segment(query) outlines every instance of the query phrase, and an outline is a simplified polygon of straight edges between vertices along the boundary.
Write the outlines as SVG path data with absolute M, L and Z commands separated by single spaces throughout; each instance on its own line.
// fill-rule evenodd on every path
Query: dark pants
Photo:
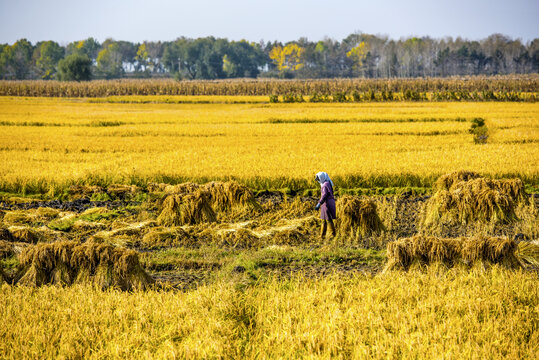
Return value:
M 325 239 L 328 225 L 329 223 L 329 226 L 332 236 L 336 236 L 336 232 L 333 220 L 331 219 L 327 219 L 329 220 L 322 220 L 321 237 Z

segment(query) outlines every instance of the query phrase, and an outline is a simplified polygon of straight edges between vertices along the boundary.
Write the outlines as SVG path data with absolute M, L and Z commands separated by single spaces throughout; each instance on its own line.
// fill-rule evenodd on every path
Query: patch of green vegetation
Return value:
M 74 224 L 78 220 L 83 220 L 89 222 L 95 222 L 103 220 L 111 220 L 126 214 L 126 210 L 122 209 L 123 210 L 100 211 L 72 217 L 65 219 L 58 219 L 51 221 L 47 226 L 51 229 L 66 232 L 70 231 Z
M 384 251 L 368 249 L 335 247 L 329 248 L 308 249 L 297 247 L 283 247 L 273 246 L 258 250 L 244 250 L 226 249 L 213 246 L 206 246 L 198 249 L 180 248 L 163 249 L 152 252 L 142 253 L 141 262 L 146 269 L 150 271 L 180 273 L 201 271 L 212 272 L 213 282 L 228 279 L 247 285 L 270 277 L 270 272 L 284 270 L 288 268 L 302 269 L 313 268 L 325 269 L 342 265 L 377 268 L 381 267 L 385 260 L 385 255 Z
M 133 196 L 132 200 L 136 202 L 144 202 L 148 201 L 149 197 L 148 193 L 138 192 Z
M 110 210 L 112 211 L 103 212 L 99 212 L 82 215 L 77 218 L 77 219 L 84 220 L 90 222 L 94 222 L 102 220 L 110 220 L 120 216 L 125 215 L 125 210 Z
M 90 201 L 110 201 L 111 199 L 109 195 L 107 193 L 103 192 L 101 193 L 95 193 L 91 196 Z
M 11 271 L 16 269 L 19 267 L 20 263 L 16 255 L 11 257 L 3 259 L 0 259 L 0 267 L 7 271 Z
M 207 246 L 199 249 L 181 248 L 174 248 L 162 249 L 157 251 L 144 253 L 141 257 L 141 262 L 144 267 L 151 270 L 168 269 L 183 269 L 187 267 L 218 267 L 227 262 L 230 262 L 233 257 L 237 256 L 240 252 L 235 250 L 220 248 L 213 246 Z
M 50 229 L 60 231 L 66 232 L 70 231 L 73 226 L 74 222 L 77 220 L 75 216 L 71 218 L 67 219 L 57 219 L 52 221 L 47 225 Z

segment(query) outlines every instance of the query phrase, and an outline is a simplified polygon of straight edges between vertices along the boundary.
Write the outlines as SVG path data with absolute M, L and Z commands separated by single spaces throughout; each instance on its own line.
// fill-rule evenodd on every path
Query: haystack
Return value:
M 211 182 L 205 185 L 204 188 L 208 193 L 213 208 L 217 211 L 226 211 L 238 206 L 245 207 L 250 207 L 254 209 L 260 209 L 260 206 L 255 199 L 253 194 L 249 188 L 234 181 L 227 182 Z
M 40 286 L 48 284 L 70 285 L 76 283 L 89 283 L 103 289 L 112 287 L 124 290 L 143 289 L 153 283 L 153 279 L 143 270 L 139 262 L 138 255 L 135 251 L 119 248 L 106 244 L 89 243 L 81 244 L 74 242 L 67 241 L 48 244 L 38 244 L 23 251 L 20 256 L 21 265 L 25 266 L 26 272 L 19 281 L 19 285 Z
M 449 190 L 452 186 L 452 185 L 462 181 L 467 181 L 481 177 L 479 174 L 471 171 L 462 171 L 462 170 L 440 176 L 435 183 L 434 187 L 436 191 L 443 190 Z
M 518 220 L 515 211 L 519 203 L 527 203 L 527 196 L 524 190 L 524 185 L 520 179 L 505 179 L 497 180 L 477 177 L 475 173 L 458 172 L 441 177 L 436 184 L 436 191 L 427 204 L 423 225 L 427 228 L 443 223 L 448 224 L 467 224 L 471 222 L 482 221 L 498 224 L 506 224 Z
M 9 211 L 7 212 L 6 212 L 3 219 L 3 223 L 7 225 L 24 225 L 33 223 L 35 220 L 35 216 L 32 214 L 26 211 Z
M 363 236 L 385 230 L 384 226 L 378 215 L 375 202 L 369 199 L 362 199 L 357 197 L 347 196 L 343 196 L 338 199 L 337 210 L 338 231 L 342 234 L 359 234 Z
M 485 264 L 501 264 L 510 268 L 517 268 L 522 265 L 515 255 L 515 251 L 517 247 L 515 241 L 504 238 L 441 238 L 430 236 L 417 235 L 410 238 L 404 238 L 391 242 L 387 246 L 387 255 L 388 261 L 384 270 L 400 269 L 407 270 L 414 264 L 425 265 L 437 264 L 441 263 L 449 267 L 459 264 L 471 265 L 476 262 L 481 262 Z
M 198 189 L 194 194 L 172 194 L 167 196 L 163 202 L 161 212 L 156 221 L 161 225 L 168 226 L 177 226 L 187 224 L 195 224 L 205 222 L 216 222 L 216 216 L 211 206 L 207 192 Z
M 98 186 L 76 185 L 72 185 L 68 191 L 68 193 L 71 199 L 78 200 L 76 199 L 90 198 L 95 194 L 100 194 L 105 192 L 105 191 L 102 187 Z
M 135 195 L 140 189 L 135 185 L 134 185 L 133 185 L 111 184 L 107 189 L 107 193 L 113 198 L 124 199 L 131 196 Z
M 32 243 L 36 243 L 42 239 L 42 238 L 38 232 L 31 228 L 26 226 L 12 226 L 7 229 L 11 235 L 12 240 L 16 242 Z
M 142 239 L 141 246 L 148 248 L 155 248 L 177 246 L 182 246 L 189 245 L 193 240 L 192 236 L 187 232 L 183 229 L 179 227 L 175 227 L 170 229 L 156 228 L 146 234 Z
M 194 183 L 189 182 L 173 185 L 162 183 L 149 183 L 147 187 L 147 191 L 151 193 L 159 192 L 163 192 L 169 194 L 181 194 L 192 193 L 199 189 L 201 185 Z
M 522 262 L 539 268 L 539 243 L 535 243 L 526 241 L 521 241 L 518 245 L 517 253 Z

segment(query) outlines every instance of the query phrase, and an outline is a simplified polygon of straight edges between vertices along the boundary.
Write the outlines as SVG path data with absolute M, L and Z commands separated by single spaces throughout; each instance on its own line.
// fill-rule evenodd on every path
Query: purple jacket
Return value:
M 330 181 L 325 181 L 321 188 L 321 197 L 318 203 L 321 205 L 320 210 L 320 218 L 324 220 L 336 219 L 336 209 L 334 196 L 332 187 Z

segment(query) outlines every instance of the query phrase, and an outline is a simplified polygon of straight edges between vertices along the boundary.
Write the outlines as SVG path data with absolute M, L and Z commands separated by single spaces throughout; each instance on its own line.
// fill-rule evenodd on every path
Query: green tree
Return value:
M 83 40 L 78 41 L 68 44 L 66 51 L 66 54 L 69 55 L 76 53 L 88 56 L 92 60 L 96 59 L 101 46 L 94 38 L 90 37 L 89 39 Z
M 223 70 L 227 75 L 228 77 L 232 77 L 235 75 L 236 71 L 236 65 L 231 61 L 229 56 L 226 53 L 223 57 Z
M 108 79 L 117 78 L 121 77 L 124 73 L 122 59 L 122 54 L 119 45 L 116 43 L 111 43 L 100 51 L 97 57 L 97 69 L 101 75 Z
M 56 72 L 56 67 L 58 63 L 64 56 L 65 49 L 57 43 L 53 41 L 45 41 L 37 44 L 33 55 L 36 66 L 39 76 L 43 79 L 52 79 Z
M 29 78 L 31 74 L 33 47 L 31 43 L 25 39 L 21 39 L 10 46 L 8 45 L 4 47 L 0 57 L 0 67 L 3 71 L 2 78 L 7 79 L 24 79 Z
M 363 41 L 346 53 L 346 56 L 353 61 L 353 68 L 358 72 L 363 72 L 364 68 L 365 60 L 367 58 L 368 48 L 366 43 Z
M 288 72 L 296 71 L 304 67 L 304 61 L 303 57 L 305 49 L 294 43 L 290 43 L 284 47 L 278 46 L 274 47 L 270 52 L 269 56 L 273 61 L 276 65 L 281 75 L 283 75 Z
M 69 55 L 58 63 L 58 71 L 59 79 L 65 81 L 86 81 L 91 79 L 92 75 L 91 71 L 92 63 L 91 59 L 86 55 L 78 54 L 77 53 Z
M 149 55 L 146 44 L 142 42 L 139 46 L 136 53 L 135 59 L 137 63 L 136 67 L 136 71 L 140 71 L 141 67 L 143 71 L 146 71 L 149 63 L 150 62 Z

